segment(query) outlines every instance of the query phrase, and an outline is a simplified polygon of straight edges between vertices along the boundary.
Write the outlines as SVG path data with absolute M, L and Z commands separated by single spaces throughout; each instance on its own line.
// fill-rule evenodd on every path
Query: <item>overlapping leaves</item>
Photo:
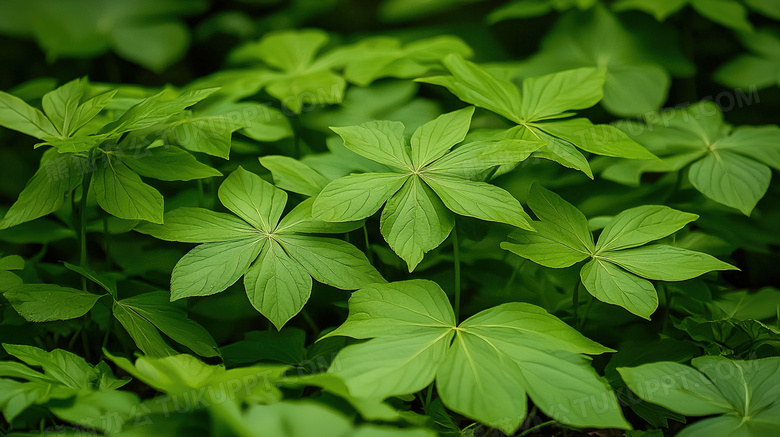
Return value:
M 539 307 L 524 303 L 509 303 L 485 310 L 458 324 L 446 295 L 436 283 L 425 280 L 412 280 L 364 287 L 353 294 L 349 301 L 350 315 L 344 324 L 329 334 L 370 340 L 360 344 L 348 346 L 339 353 L 329 371 L 343 378 L 352 395 L 359 398 L 380 399 L 419 391 L 435 381 L 438 394 L 446 407 L 511 435 L 524 420 L 527 409 L 526 393 L 543 412 L 561 422 L 575 426 L 629 428 L 618 409 L 613 407 L 597 410 L 592 403 L 580 401 L 596 395 L 607 404 L 617 406 L 617 400 L 606 382 L 590 367 L 584 354 L 599 354 L 612 351 L 592 341 Z
M 636 159 L 651 159 L 653 155 L 611 125 L 595 125 L 585 118 L 562 119 L 570 117 L 572 111 L 591 107 L 601 100 L 605 76 L 603 71 L 593 68 L 581 68 L 527 79 L 523 82 L 522 93 L 514 83 L 493 76 L 486 70 L 456 55 L 450 55 L 443 60 L 452 76 L 437 76 L 424 78 L 417 81 L 444 86 L 462 100 L 498 114 L 518 125 L 509 129 L 484 132 L 478 137 L 492 140 L 517 139 L 540 141 L 546 144 L 533 154 L 539 157 L 553 160 L 567 167 L 580 170 L 592 178 L 592 172 L 586 158 L 577 148 L 600 155 Z
M 341 240 L 313 235 L 347 231 L 360 227 L 359 223 L 330 224 L 311 219 L 311 200 L 303 201 L 282 219 L 288 194 L 240 167 L 219 186 L 219 198 L 223 205 L 236 215 L 210 211 L 202 208 L 180 208 L 165 214 L 165 225 L 141 225 L 136 230 L 164 240 L 192 243 L 203 243 L 189 252 L 176 264 L 171 279 L 171 299 L 211 295 L 223 291 L 243 276 L 246 292 L 253 306 L 279 328 L 300 311 L 310 296 L 313 278 L 320 282 L 342 289 L 355 289 L 371 283 L 384 281 L 359 249 Z
M 678 281 L 690 279 L 714 270 L 728 270 L 734 267 L 709 255 L 665 244 L 645 244 L 665 237 L 681 229 L 687 224 L 697 219 L 697 215 L 675 210 L 666 206 L 648 205 L 625 210 L 609 221 L 595 244 L 585 215 L 554 193 L 535 184 L 529 198 L 529 205 L 540 221 L 533 223 L 536 233 L 519 230 L 510 235 L 511 241 L 502 243 L 501 247 L 544 266 L 554 268 L 564 268 L 589 259 L 580 272 L 581 281 L 590 294 L 601 301 L 620 306 L 641 317 L 649 319 L 658 306 L 658 299 L 654 285 L 647 280 Z
M 176 147 L 164 146 L 161 141 L 139 142 L 127 133 L 149 128 L 166 120 L 209 96 L 214 90 L 197 90 L 181 94 L 171 90 L 165 90 L 132 106 L 116 120 L 98 117 L 99 113 L 111 100 L 116 92 L 112 91 L 92 96 L 93 90 L 85 80 L 75 80 L 43 96 L 44 113 L 12 95 L 0 92 L 0 125 L 44 140 L 40 144 L 54 147 L 43 154 L 40 167 L 0 222 L 0 229 L 17 225 L 43 216 L 58 210 L 67 195 L 86 179 L 90 183 L 82 188 L 94 190 L 96 201 L 107 213 L 125 219 L 162 223 L 163 197 L 157 190 L 142 181 L 139 175 L 165 180 L 189 180 L 221 175 L 218 171 L 198 161 L 190 154 Z
M 385 205 L 380 224 L 382 234 L 392 249 L 407 262 L 410 272 L 418 265 L 425 253 L 437 247 L 447 238 L 454 226 L 456 214 L 530 229 L 526 215 L 518 201 L 509 193 L 497 187 L 474 179 L 490 168 L 506 164 L 514 165 L 526 158 L 540 146 L 539 142 L 520 140 L 471 143 L 449 150 L 464 139 L 468 131 L 474 108 L 470 107 L 442 115 L 417 129 L 408 146 L 403 134 L 404 126 L 401 122 L 380 121 L 349 127 L 331 128 L 344 139 L 346 147 L 359 155 L 386 166 L 389 171 L 349 175 L 331 182 L 321 191 L 314 202 L 312 212 L 315 218 L 333 222 L 344 222 L 366 219 Z
M 677 437 L 761 437 L 774 435 L 780 427 L 780 358 L 776 357 L 740 361 L 714 356 L 706 356 L 692 359 L 693 368 L 675 362 L 657 362 L 630 368 L 623 367 L 617 369 L 630 388 L 645 401 L 657 404 L 687 416 L 712 416 L 693 423 L 678 433 Z
M 734 127 L 724 122 L 722 112 L 714 102 L 704 101 L 684 108 L 663 111 L 659 117 L 647 116 L 642 123 L 628 122 L 622 126 L 627 133 L 660 157 L 662 161 L 620 162 L 610 167 L 603 173 L 603 177 L 625 183 L 637 184 L 642 173 L 678 171 L 688 167 L 688 179 L 695 188 L 712 200 L 739 210 L 748 216 L 767 191 L 771 178 L 771 168 L 780 169 L 780 144 L 777 140 L 780 128 L 776 125 Z

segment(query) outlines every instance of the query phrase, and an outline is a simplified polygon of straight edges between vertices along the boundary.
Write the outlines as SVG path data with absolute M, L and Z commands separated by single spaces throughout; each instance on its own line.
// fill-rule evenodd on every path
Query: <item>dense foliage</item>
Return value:
M 385 0 L 381 2 L 294 0 L 189 1 L 185 0 L 28 0 L 0 3 L 0 175 L 0 435 L 367 437 L 496 436 L 777 437 L 780 430 L 780 186 L 771 176 L 780 169 L 780 0 Z

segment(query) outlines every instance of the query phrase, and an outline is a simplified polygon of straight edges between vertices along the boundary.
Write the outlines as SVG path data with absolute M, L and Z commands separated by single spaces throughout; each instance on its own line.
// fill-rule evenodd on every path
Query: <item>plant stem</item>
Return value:
M 372 252 L 370 246 L 369 237 L 366 225 L 364 222 L 362 229 L 363 227 L 363 232 L 365 243 L 365 250 L 366 256 L 369 262 L 369 263 L 373 265 L 373 259 Z
M 459 322 L 460 311 L 461 293 L 460 257 L 460 253 L 457 229 L 457 225 L 453 227 L 452 236 L 453 242 L 454 262 L 455 284 L 455 297 L 454 310 L 456 319 L 456 323 Z
M 313 319 L 309 313 L 306 309 L 302 309 L 301 313 L 304 319 L 314 333 L 314 338 L 318 338 L 321 332 Z
M 432 399 L 433 387 L 433 383 L 431 383 L 428 387 L 425 400 L 424 409 L 427 413 L 431 403 Z
M 86 240 L 87 230 L 87 213 L 86 213 L 89 188 L 91 182 L 92 174 L 88 172 L 82 180 L 82 194 L 79 206 L 79 213 L 78 211 L 80 222 L 79 227 L 80 249 L 80 261 L 79 265 L 83 268 L 87 268 L 87 244 Z M 84 291 L 87 291 L 87 283 L 86 278 L 82 277 L 82 287 Z M 91 155 L 88 159 L 92 160 Z
M 528 435 L 537 430 L 555 423 L 557 422 L 554 420 L 549 420 L 551 421 L 544 422 L 529 429 L 523 432 L 516 437 L 524 437 Z

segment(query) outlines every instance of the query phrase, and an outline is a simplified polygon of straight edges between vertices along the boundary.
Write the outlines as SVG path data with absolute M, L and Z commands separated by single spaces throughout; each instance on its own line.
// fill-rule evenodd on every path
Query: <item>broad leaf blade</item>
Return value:
M 67 320 L 81 317 L 89 311 L 102 296 L 67 287 L 51 284 L 24 284 L 6 291 L 3 295 L 11 304 L 18 313 L 27 320 L 33 322 L 44 322 L 58 320 Z
M 612 219 L 606 226 L 600 236 L 596 250 L 601 251 L 625 249 L 642 245 L 651 241 L 660 239 L 680 230 L 686 225 L 696 220 L 698 215 L 676 210 L 662 205 L 646 205 L 623 211 Z
M 117 217 L 128 220 L 144 220 L 158 224 L 163 222 L 163 197 L 157 190 L 143 182 L 137 174 L 121 162 L 112 162 L 107 158 L 106 165 L 99 167 L 93 178 L 93 187 L 98 204 L 108 213 Z
M 580 273 L 582 282 L 591 295 L 603 302 L 620 306 L 632 313 L 649 320 L 651 315 L 658 308 L 658 297 L 655 289 L 650 282 L 625 271 L 611 263 L 600 259 L 594 259 L 584 265 Z
M 673 246 L 659 244 L 612 252 L 603 255 L 606 259 L 619 265 L 634 274 L 650 279 L 668 281 L 680 281 L 690 279 L 711 271 L 722 270 L 737 270 L 737 268 L 710 255 Z
M 287 193 L 275 187 L 258 176 L 240 167 L 229 175 L 221 185 L 218 192 L 219 198 L 223 205 L 257 229 L 270 233 L 276 228 L 287 201 Z

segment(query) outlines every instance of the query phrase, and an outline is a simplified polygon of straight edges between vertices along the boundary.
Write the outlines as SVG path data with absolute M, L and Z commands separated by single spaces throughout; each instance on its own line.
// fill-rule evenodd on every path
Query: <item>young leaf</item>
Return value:
M 274 230 L 284 209 L 287 199 L 287 194 L 264 181 L 257 176 L 240 167 L 223 181 L 218 192 L 220 201 L 231 211 L 259 230 L 269 233 Z
M 47 140 L 60 137 L 58 131 L 45 115 L 39 110 L 30 106 L 22 100 L 17 97 L 7 93 L 0 91 L 0 125 L 40 139 Z
M 444 406 L 511 435 L 520 426 L 526 413 L 524 394 L 528 394 L 540 409 L 557 420 L 577 426 L 630 428 L 617 409 L 597 410 L 589 406 L 584 410 L 574 408 L 576 400 L 584 396 L 607 394 L 607 399 L 615 405 L 617 401 L 606 382 L 595 373 L 582 354 L 600 354 L 611 350 L 589 340 L 539 307 L 522 303 L 506 304 L 483 311 L 456 326 L 455 317 L 444 293 L 435 283 L 421 279 L 366 287 L 354 293 L 349 302 L 350 314 L 346 322 L 330 334 L 370 340 L 360 344 L 348 346 L 338 354 L 330 371 L 343 378 L 352 396 L 379 399 L 418 391 L 434 381 Z M 545 383 L 565 377 L 572 391 Z
M 58 129 L 60 137 L 69 137 L 71 132 L 73 132 L 72 124 L 81 100 L 86 88 L 81 79 L 76 79 L 44 95 L 42 99 L 42 106 L 45 113 L 54 126 Z
M 690 279 L 711 271 L 720 270 L 738 270 L 738 269 L 707 254 L 688 250 L 679 247 L 664 245 L 648 245 L 642 247 L 606 253 L 603 256 L 610 261 L 637 275 L 650 279 L 669 281 L 680 281 Z
M 24 284 L 6 291 L 3 295 L 18 313 L 27 320 L 33 322 L 44 322 L 58 320 L 67 320 L 81 317 L 89 311 L 102 296 L 97 294 L 89 293 L 75 289 L 52 284 Z
M 320 173 L 303 163 L 299 161 L 289 157 L 278 155 L 270 155 L 259 158 L 261 164 L 271 172 L 273 176 L 274 184 L 279 188 L 308 196 L 316 196 L 328 184 L 329 180 Z
M 120 218 L 130 220 L 144 220 L 154 223 L 163 223 L 163 197 L 157 190 L 143 182 L 138 175 L 122 162 L 111 162 L 111 157 L 106 157 L 106 164 L 98 167 L 93 179 L 93 186 L 97 203 L 108 213 Z
M 17 200 L 9 209 L 0 223 L 0 229 L 4 229 L 39 218 L 60 209 L 67 195 L 81 183 L 82 174 L 76 170 L 81 158 L 68 155 L 60 155 L 54 150 L 46 151 L 41 160 L 41 165 L 22 191 Z
M 170 303 L 168 293 L 163 291 L 154 291 L 140 294 L 132 297 L 116 301 L 114 305 L 114 311 L 120 309 L 130 318 L 134 319 L 136 325 L 141 324 L 145 321 L 151 324 L 158 330 L 178 343 L 187 347 L 200 356 L 211 357 L 218 355 L 216 343 L 207 330 L 194 321 L 188 318 L 184 310 Z M 146 354 L 152 354 L 154 350 L 150 351 L 137 342 L 140 349 Z M 128 330 L 132 336 L 134 332 Z
M 609 221 L 599 237 L 599 243 L 596 247 L 597 251 L 619 250 L 639 246 L 660 239 L 680 230 L 689 223 L 698 219 L 698 215 L 684 212 L 660 205 L 646 205 L 627 210 L 622 212 Z
M 287 197 L 286 193 L 240 167 L 225 180 L 219 190 L 219 196 L 224 205 L 243 219 L 198 208 L 181 208 L 166 214 L 166 224 L 139 226 L 138 231 L 167 240 L 189 242 L 205 242 L 182 257 L 174 268 L 171 280 L 171 300 L 192 296 L 206 296 L 223 291 L 243 276 L 246 292 L 253 305 L 280 329 L 291 318 L 300 311 L 310 295 L 313 277 L 319 281 L 341 289 L 352 289 L 372 283 L 384 281 L 361 252 L 351 245 L 332 239 L 315 237 L 308 234 L 346 232 L 359 227 L 360 223 L 330 224 L 311 218 L 312 199 L 304 200 L 280 221 Z
M 280 330 L 291 318 L 300 312 L 310 296 L 312 285 L 312 279 L 309 273 L 297 262 L 288 255 L 279 243 L 271 241 L 266 244 L 257 261 L 247 271 L 244 277 L 244 283 L 247 295 L 253 306 Z
M 455 144 L 449 144 L 463 137 L 471 118 L 472 109 L 465 109 L 442 115 L 417 129 L 413 135 L 411 146 L 407 146 L 403 136 L 404 124 L 382 121 L 344 128 L 333 128 L 345 139 L 345 146 L 362 155 L 390 167 L 391 173 L 367 173 L 339 178 L 327 185 L 318 195 L 311 209 L 314 218 L 331 221 L 347 221 L 363 219 L 374 213 L 387 201 L 380 220 L 380 230 L 393 250 L 407 262 L 410 272 L 419 264 L 425 253 L 441 244 L 454 226 L 453 213 L 530 229 L 528 218 L 519 202 L 509 192 L 481 181 L 472 181 L 476 169 L 487 170 L 494 166 L 509 162 L 513 166 L 528 156 L 527 141 L 519 141 L 522 151 L 515 153 L 503 153 L 502 147 L 489 143 L 478 143 L 487 146 L 485 152 L 501 152 L 499 156 L 484 159 L 473 145 L 465 145 L 466 151 L 450 150 Z
M 769 390 L 765 388 L 776 386 L 780 364 L 778 357 L 739 361 L 715 356 L 706 356 L 692 359 L 693 368 L 673 362 L 656 362 L 631 368 L 623 367 L 617 369 L 631 390 L 644 400 L 688 416 L 714 416 L 697 421 L 683 429 L 680 435 L 695 437 L 729 437 L 733 436 L 758 437 L 771 435 L 780 425 L 777 413 L 780 400 L 776 390 Z
M 580 277 L 588 292 L 597 299 L 607 303 L 618 305 L 639 316 L 648 319 L 658 306 L 658 298 L 654 287 L 647 279 L 670 281 L 687 280 L 715 270 L 730 270 L 734 267 L 709 255 L 677 247 L 662 245 L 638 246 L 664 237 L 679 230 L 699 216 L 660 206 L 641 206 L 624 211 L 611 219 L 606 225 L 595 247 L 584 216 L 575 208 L 556 195 L 538 186 L 533 186 L 529 200 L 529 206 L 542 221 L 533 223 L 537 233 L 518 230 L 509 236 L 512 241 L 501 243 L 502 248 L 547 267 L 564 268 L 586 259 L 591 258 L 581 269 Z
M 125 157 L 122 161 L 131 169 L 142 176 L 167 181 L 186 181 L 223 175 L 220 172 L 198 161 L 195 157 L 181 149 L 174 147 L 156 147 L 139 153 L 137 157 L 133 155 Z
M 410 272 L 422 261 L 425 253 L 437 247 L 445 240 L 452 230 L 455 224 L 454 219 L 435 192 L 425 183 L 416 178 L 409 178 L 399 192 L 390 199 L 382 212 L 380 230 L 385 240 L 393 251 L 406 261 Z
M 519 115 L 526 120 L 539 120 L 554 116 L 558 116 L 567 111 L 589 108 L 599 102 L 602 98 L 602 90 L 606 75 L 604 70 L 585 67 L 539 77 L 532 77 L 524 80 L 522 84 L 522 104 Z

